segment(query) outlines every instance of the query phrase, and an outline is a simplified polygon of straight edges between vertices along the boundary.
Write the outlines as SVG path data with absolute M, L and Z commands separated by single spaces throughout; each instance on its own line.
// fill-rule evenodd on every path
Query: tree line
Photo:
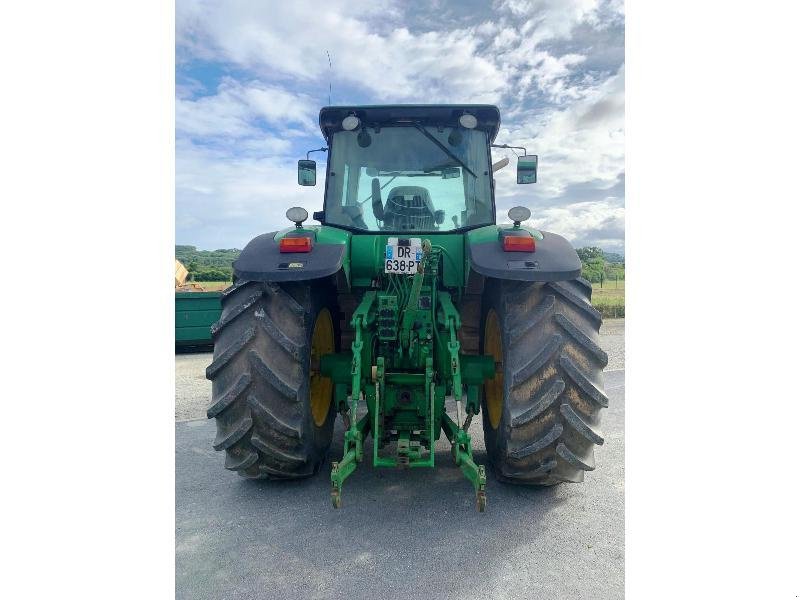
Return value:
M 182 262 L 189 272 L 189 280 L 197 282 L 204 281 L 232 281 L 233 272 L 232 265 L 242 251 L 238 249 L 198 250 L 195 246 L 187 245 L 175 245 L 175 257 Z
M 624 256 L 617 253 L 606 252 L 600 248 L 596 247 L 584 247 L 576 250 L 582 264 L 582 276 L 592 283 L 603 283 L 606 281 L 624 281 L 625 277 L 625 269 Z

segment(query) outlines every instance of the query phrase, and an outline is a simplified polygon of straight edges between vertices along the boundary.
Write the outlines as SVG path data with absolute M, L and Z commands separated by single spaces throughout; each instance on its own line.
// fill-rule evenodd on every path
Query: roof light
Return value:
M 474 129 L 477 125 L 477 118 L 473 115 L 465 113 L 459 117 L 459 122 L 461 126 L 467 129 Z
M 360 119 L 354 115 L 349 115 L 343 119 L 342 124 L 342 128 L 347 131 L 352 131 L 359 127 L 360 123 Z
M 507 235 L 502 237 L 503 246 L 503 250 L 507 252 L 535 252 L 535 241 L 533 237 L 523 236 L 517 236 Z
M 310 236 L 304 236 L 300 237 L 283 237 L 279 243 L 279 249 L 280 253 L 307 253 L 311 251 L 313 246 L 312 239 Z

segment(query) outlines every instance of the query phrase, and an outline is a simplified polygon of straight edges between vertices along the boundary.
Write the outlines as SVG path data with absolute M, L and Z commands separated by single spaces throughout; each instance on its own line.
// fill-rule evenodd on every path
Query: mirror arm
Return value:
M 518 149 L 523 150 L 523 156 L 527 156 L 527 149 L 523 147 L 510 146 L 510 145 L 505 144 L 499 145 L 501 144 L 492 144 L 491 147 L 496 148 L 514 149 Z
M 310 160 L 310 159 L 309 155 L 314 152 L 327 152 L 329 148 L 325 147 L 321 147 L 323 148 L 308 151 L 306 156 L 306 160 Z

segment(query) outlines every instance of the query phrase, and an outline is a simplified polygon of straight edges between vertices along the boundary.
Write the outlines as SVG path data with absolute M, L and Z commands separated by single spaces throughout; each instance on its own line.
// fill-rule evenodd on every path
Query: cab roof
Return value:
M 460 116 L 465 113 L 473 114 L 478 120 L 476 128 L 487 132 L 491 144 L 497 135 L 500 123 L 499 109 L 495 105 L 477 104 L 440 105 L 426 104 L 407 104 L 403 105 L 330 106 L 323 107 L 320 111 L 319 124 L 325 139 L 329 144 L 333 133 L 342 130 L 341 123 L 346 116 L 354 114 L 366 125 L 387 126 L 391 124 L 416 122 L 422 125 L 456 126 Z

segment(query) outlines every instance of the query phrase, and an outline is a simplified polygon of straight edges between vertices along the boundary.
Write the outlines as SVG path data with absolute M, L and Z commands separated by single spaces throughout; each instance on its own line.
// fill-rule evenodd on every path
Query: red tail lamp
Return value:
M 283 237 L 279 243 L 279 249 L 280 253 L 307 253 L 311 251 L 313 246 L 311 237 L 303 236 L 296 237 Z
M 535 252 L 535 241 L 533 237 L 525 236 L 515 236 L 507 235 L 503 237 L 503 250 L 507 252 Z

